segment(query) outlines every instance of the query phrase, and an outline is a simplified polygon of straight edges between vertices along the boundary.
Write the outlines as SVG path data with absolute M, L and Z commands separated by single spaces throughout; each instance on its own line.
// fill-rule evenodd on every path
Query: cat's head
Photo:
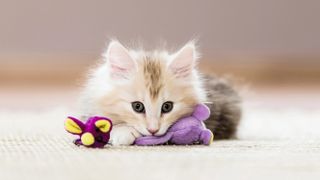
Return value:
M 196 69 L 197 59 L 197 54 L 195 44 L 190 42 L 176 52 L 171 54 L 165 51 L 157 51 L 151 52 L 128 50 L 117 41 L 112 41 L 104 54 L 105 68 L 100 69 L 100 71 L 106 71 L 105 77 L 98 77 L 105 79 L 101 81 L 109 84 L 103 96 L 98 100 L 100 108 L 104 115 L 111 118 L 116 124 L 123 122 L 135 128 L 143 135 L 163 135 L 173 123 L 183 116 L 191 114 L 194 106 L 205 99 L 205 93 L 202 87 L 200 78 Z

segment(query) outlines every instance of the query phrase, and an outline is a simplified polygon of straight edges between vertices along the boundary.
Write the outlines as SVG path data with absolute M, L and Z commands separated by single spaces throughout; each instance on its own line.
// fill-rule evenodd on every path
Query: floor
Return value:
M 194 146 L 190 147 L 186 146 L 146 147 L 108 147 L 104 149 L 96 149 L 80 148 L 73 145 L 70 138 L 57 136 L 46 136 L 43 134 L 37 134 L 39 135 L 0 137 L 0 158 L 1 162 L 0 167 L 0 178 L 8 180 L 11 179 L 75 179 L 79 180 L 86 179 L 163 179 L 278 179 L 318 179 L 320 176 L 320 146 L 319 142 L 276 141 L 263 141 L 259 140 L 251 141 L 244 140 L 222 141 L 218 141 L 208 147 L 204 146 Z
M 10 180 L 21 179 L 98 179 L 102 178 L 125 179 L 221 179 L 320 179 L 320 132 L 318 128 L 320 124 L 320 95 L 316 89 L 280 89 L 280 88 L 244 90 L 243 94 L 245 98 L 243 122 L 239 126 L 238 140 L 216 141 L 210 146 L 187 146 L 129 147 L 107 147 L 103 149 L 90 149 L 76 146 L 71 143 L 74 137 L 66 133 L 63 128 L 63 119 L 73 111 L 77 95 L 75 89 L 46 87 L 32 88 L 13 88 L 0 89 L 0 179 Z

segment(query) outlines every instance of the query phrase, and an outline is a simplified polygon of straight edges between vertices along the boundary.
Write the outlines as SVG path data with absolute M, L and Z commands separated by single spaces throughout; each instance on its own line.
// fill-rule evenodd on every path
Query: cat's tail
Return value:
M 208 107 L 210 108 L 211 114 L 209 118 L 205 123 L 208 129 L 212 131 L 216 139 L 227 139 L 234 138 L 236 133 L 237 129 L 241 116 L 241 98 L 237 92 L 226 80 L 218 78 L 214 76 L 210 75 L 205 75 L 205 86 L 207 93 Z

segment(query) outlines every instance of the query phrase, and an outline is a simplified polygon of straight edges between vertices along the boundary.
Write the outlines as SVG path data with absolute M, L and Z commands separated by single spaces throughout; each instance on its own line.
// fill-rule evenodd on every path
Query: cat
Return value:
M 195 105 L 202 102 L 212 102 L 208 104 L 212 112 L 210 119 L 205 124 L 213 131 L 216 139 L 230 138 L 234 136 L 241 115 L 240 98 L 235 90 L 224 81 L 212 76 L 201 77 L 197 69 L 197 65 L 199 57 L 194 41 L 189 42 L 176 52 L 172 53 L 165 51 L 157 51 L 147 52 L 143 50 L 129 50 L 118 41 L 114 40 L 109 43 L 106 51 L 103 54 L 102 63 L 90 73 L 81 96 L 81 114 L 83 119 L 94 115 L 105 116 L 113 120 L 114 127 L 110 139 L 110 143 L 114 145 L 129 145 L 133 143 L 135 139 L 141 136 L 151 135 L 160 136 L 166 133 L 167 129 L 177 120 L 181 117 L 188 115 L 192 112 Z

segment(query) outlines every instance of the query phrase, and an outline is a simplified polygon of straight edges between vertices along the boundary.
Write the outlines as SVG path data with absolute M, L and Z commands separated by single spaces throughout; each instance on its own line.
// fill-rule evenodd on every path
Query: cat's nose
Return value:
M 147 128 L 147 129 L 152 135 L 156 134 L 159 130 L 160 129 Z

